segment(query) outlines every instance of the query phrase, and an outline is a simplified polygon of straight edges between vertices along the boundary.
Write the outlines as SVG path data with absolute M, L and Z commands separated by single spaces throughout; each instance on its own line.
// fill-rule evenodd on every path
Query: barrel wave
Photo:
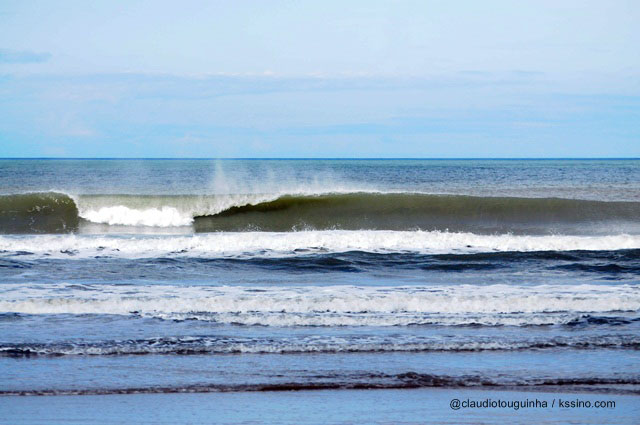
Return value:
M 468 232 L 484 234 L 506 233 L 521 234 L 591 234 L 640 233 L 640 202 L 614 202 L 551 198 L 485 197 L 415 193 L 354 192 L 340 193 L 267 195 L 263 194 L 239 195 L 85 195 L 73 196 L 62 193 L 47 192 L 6 195 L 0 196 L 0 232 L 5 233 L 62 233 L 82 231 L 100 224 L 100 231 L 120 230 L 124 227 L 166 228 L 177 227 L 191 228 L 194 232 L 245 231 L 286 232 L 300 230 L 414 230 Z

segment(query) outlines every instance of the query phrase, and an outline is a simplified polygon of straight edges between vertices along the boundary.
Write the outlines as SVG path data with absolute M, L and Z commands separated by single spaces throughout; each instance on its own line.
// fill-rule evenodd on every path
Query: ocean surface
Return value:
M 269 393 L 284 390 L 329 390 L 350 395 L 352 390 L 393 390 L 392 397 L 417 397 L 413 389 L 436 388 L 531 392 L 548 391 L 633 398 L 640 394 L 640 160 L 0 160 L 0 396 L 17 395 L 76 395 L 197 393 Z M 637 409 L 626 423 L 637 421 Z

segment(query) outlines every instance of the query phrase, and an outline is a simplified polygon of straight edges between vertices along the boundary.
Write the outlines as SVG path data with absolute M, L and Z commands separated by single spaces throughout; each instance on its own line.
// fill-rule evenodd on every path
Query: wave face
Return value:
M 262 194 L 216 195 L 85 195 L 74 197 L 61 193 L 50 192 L 0 196 L 0 233 L 56 233 L 73 232 L 101 225 L 98 231 L 106 231 L 111 226 L 158 228 L 188 227 L 198 232 L 231 231 L 241 232 L 248 231 L 285 232 L 300 230 L 432 230 L 481 233 L 545 234 L 564 233 L 574 234 L 633 233 L 640 232 L 640 202 L 612 202 L 547 198 L 478 197 L 455 195 L 437 195 L 418 193 L 387 193 L 365 192 L 319 194 L 270 195 Z

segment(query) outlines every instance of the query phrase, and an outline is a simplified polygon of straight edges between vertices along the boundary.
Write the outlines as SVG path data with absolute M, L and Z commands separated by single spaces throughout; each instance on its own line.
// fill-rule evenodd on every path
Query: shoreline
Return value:
M 338 424 L 371 423 L 435 424 L 468 423 L 501 424 L 507 421 L 514 423 L 602 423 L 635 424 L 640 416 L 640 405 L 637 401 L 637 395 L 607 394 L 587 394 L 571 391 L 561 392 L 482 389 L 423 388 L 405 390 L 383 389 L 375 391 L 357 390 L 339 390 L 256 392 L 146 394 L 42 397 L 0 397 L 1 424 L 76 423 L 116 424 L 133 423 L 277 423 L 306 424 L 323 423 Z M 518 402 L 522 407 L 452 408 L 454 399 L 460 402 L 511 406 Z M 558 408 L 558 401 L 575 403 L 573 408 Z M 597 402 L 607 402 L 609 407 L 604 408 L 586 407 Z
M 222 386 L 207 386 L 140 388 L 136 388 L 81 390 L 34 390 L 0 391 L 0 397 L 6 398 L 13 397 L 65 397 L 76 396 L 81 397 L 102 396 L 135 395 L 184 394 L 188 394 L 267 393 L 311 392 L 330 391 L 338 392 L 347 391 L 385 391 L 389 390 L 398 391 L 430 390 L 443 391 L 474 391 L 526 393 L 571 394 L 599 395 L 640 396 L 640 386 L 631 384 L 627 385 L 623 384 L 618 385 L 619 388 L 582 386 L 544 385 L 535 386 L 499 385 L 471 386 L 424 386 L 420 387 L 408 386 L 373 386 L 369 387 L 357 386 L 344 387 L 331 384 L 317 384 L 310 383 L 302 385 L 287 384 L 240 386 L 230 386 L 226 388 Z

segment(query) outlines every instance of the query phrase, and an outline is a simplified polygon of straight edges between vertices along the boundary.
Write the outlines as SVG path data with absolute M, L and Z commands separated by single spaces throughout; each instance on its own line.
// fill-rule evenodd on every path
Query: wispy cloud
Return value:
M 525 70 L 496 73 L 471 71 L 425 78 L 355 77 L 307 77 L 205 75 L 189 76 L 166 74 L 113 74 L 69 75 L 0 73 L 0 156 L 53 155 L 50 147 L 63 148 L 72 156 L 152 156 L 224 157 L 261 156 L 353 156 L 454 157 L 505 156 L 558 157 L 583 152 L 589 156 L 638 156 L 637 112 L 640 105 L 640 93 L 627 84 L 627 93 L 620 94 L 621 88 L 608 85 L 609 92 L 599 93 L 597 83 L 570 86 L 565 81 Z
M 47 62 L 51 58 L 51 54 L 46 52 L 21 51 L 6 49 L 0 49 L 0 64 L 18 64 L 41 63 Z

